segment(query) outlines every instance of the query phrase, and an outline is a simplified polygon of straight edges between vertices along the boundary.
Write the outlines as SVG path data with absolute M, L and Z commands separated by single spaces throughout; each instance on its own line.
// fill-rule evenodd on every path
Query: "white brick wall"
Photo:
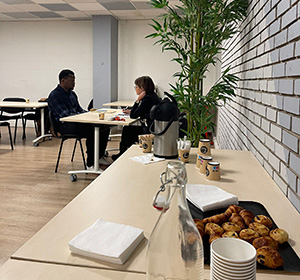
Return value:
M 236 92 L 237 96 L 234 101 L 219 109 L 217 141 L 220 148 L 227 149 L 233 149 L 248 150 L 252 152 L 274 181 L 300 213 L 300 66 L 300 0 L 249 0 L 248 16 L 240 26 L 241 32 L 225 42 L 223 47 L 228 48 L 222 52 L 222 70 L 231 65 L 231 72 L 240 78 Z

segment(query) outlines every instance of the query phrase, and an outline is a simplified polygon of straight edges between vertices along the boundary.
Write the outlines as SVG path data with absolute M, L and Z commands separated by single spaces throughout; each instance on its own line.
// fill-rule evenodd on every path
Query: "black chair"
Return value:
M 51 111 L 49 109 L 49 116 L 50 122 L 52 126 L 52 130 L 54 134 L 57 138 L 61 138 L 61 142 L 58 156 L 56 165 L 55 172 L 57 172 L 61 154 L 62 149 L 64 141 L 68 140 L 69 139 L 75 139 L 75 141 L 71 159 L 71 161 L 72 163 L 74 158 L 77 142 L 79 142 L 81 150 L 82 157 L 84 165 L 85 170 L 87 169 L 86 164 L 84 153 L 81 140 L 82 138 L 80 137 L 76 134 L 64 134 L 63 131 L 59 131 L 58 126 L 58 124 Z
M 23 123 L 24 127 L 23 138 L 21 139 L 26 139 L 26 134 L 25 130 L 26 130 L 27 121 L 30 120 L 34 122 L 34 124 L 36 135 L 37 137 L 38 133 L 37 118 L 36 110 L 32 111 L 34 110 L 30 110 L 29 109 L 30 113 L 25 113 L 28 112 L 25 108 L 25 110 L 23 116 Z
M 0 116 L 0 127 L 5 126 L 9 127 L 8 128 L 9 135 L 10 139 L 11 148 L 12 150 L 14 149 L 13 146 L 12 136 L 11 134 L 10 123 L 5 121 L 2 121 L 2 119 Z
M 24 108 L 15 108 L 5 107 L 1 107 L 1 109 L 0 116 L 2 121 L 15 120 L 14 140 L 14 144 L 16 141 L 16 137 L 18 120 L 20 119 L 22 120 L 23 132 L 23 136 L 24 138 L 25 131 L 24 126 L 24 122 L 23 118 Z M 18 102 L 25 102 L 27 101 L 23 98 L 15 97 L 6 97 L 8 98 L 4 98 L 3 101 Z

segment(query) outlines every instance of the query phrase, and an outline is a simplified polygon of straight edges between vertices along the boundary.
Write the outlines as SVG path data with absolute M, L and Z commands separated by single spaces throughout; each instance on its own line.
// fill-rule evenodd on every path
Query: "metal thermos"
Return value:
M 154 135 L 154 146 L 153 150 L 154 156 L 162 158 L 172 159 L 178 157 L 177 145 L 177 141 L 179 137 L 179 122 L 178 124 L 179 113 L 177 103 L 173 96 L 165 92 L 167 97 L 163 99 L 160 103 L 152 107 L 150 114 L 150 118 L 154 120 L 153 124 L 150 128 L 150 132 Z M 154 124 L 154 129 L 152 128 Z

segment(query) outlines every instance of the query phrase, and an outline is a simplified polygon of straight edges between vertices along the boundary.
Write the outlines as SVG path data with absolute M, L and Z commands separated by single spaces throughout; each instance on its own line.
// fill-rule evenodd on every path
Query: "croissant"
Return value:
M 203 219 L 204 224 L 208 223 L 212 223 L 221 224 L 227 221 L 228 219 L 227 215 L 225 213 L 219 214 Z
M 246 227 L 243 219 L 238 213 L 233 213 L 229 219 L 229 221 L 233 223 L 238 225 L 239 226 L 243 229 L 247 228 Z
M 249 224 L 254 220 L 252 219 L 256 216 L 253 213 L 245 209 L 244 209 L 238 213 L 240 214 L 240 215 L 243 219 L 246 225 L 249 226 Z
M 225 213 L 229 218 L 232 214 L 233 213 L 239 213 L 243 208 L 243 207 L 236 205 L 230 205 L 225 212 Z

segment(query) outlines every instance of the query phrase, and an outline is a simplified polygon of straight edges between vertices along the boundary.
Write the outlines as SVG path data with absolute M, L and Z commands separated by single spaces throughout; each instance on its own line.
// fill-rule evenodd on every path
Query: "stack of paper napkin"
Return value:
M 149 154 L 151 153 L 144 155 L 143 156 L 139 156 L 131 157 L 131 159 L 137 162 L 139 162 L 143 164 L 147 164 L 156 162 L 166 160 L 163 158 L 154 157 L 153 154 Z
M 105 221 L 99 218 L 94 224 L 79 234 L 68 243 L 70 251 L 73 253 L 117 264 L 123 264 L 135 249 L 144 237 L 143 230 L 135 227 Z
M 203 212 L 217 209 L 226 207 L 233 204 L 238 204 L 238 198 L 234 195 L 227 192 L 215 186 L 207 185 L 187 184 L 187 199 L 197 207 L 201 209 Z

